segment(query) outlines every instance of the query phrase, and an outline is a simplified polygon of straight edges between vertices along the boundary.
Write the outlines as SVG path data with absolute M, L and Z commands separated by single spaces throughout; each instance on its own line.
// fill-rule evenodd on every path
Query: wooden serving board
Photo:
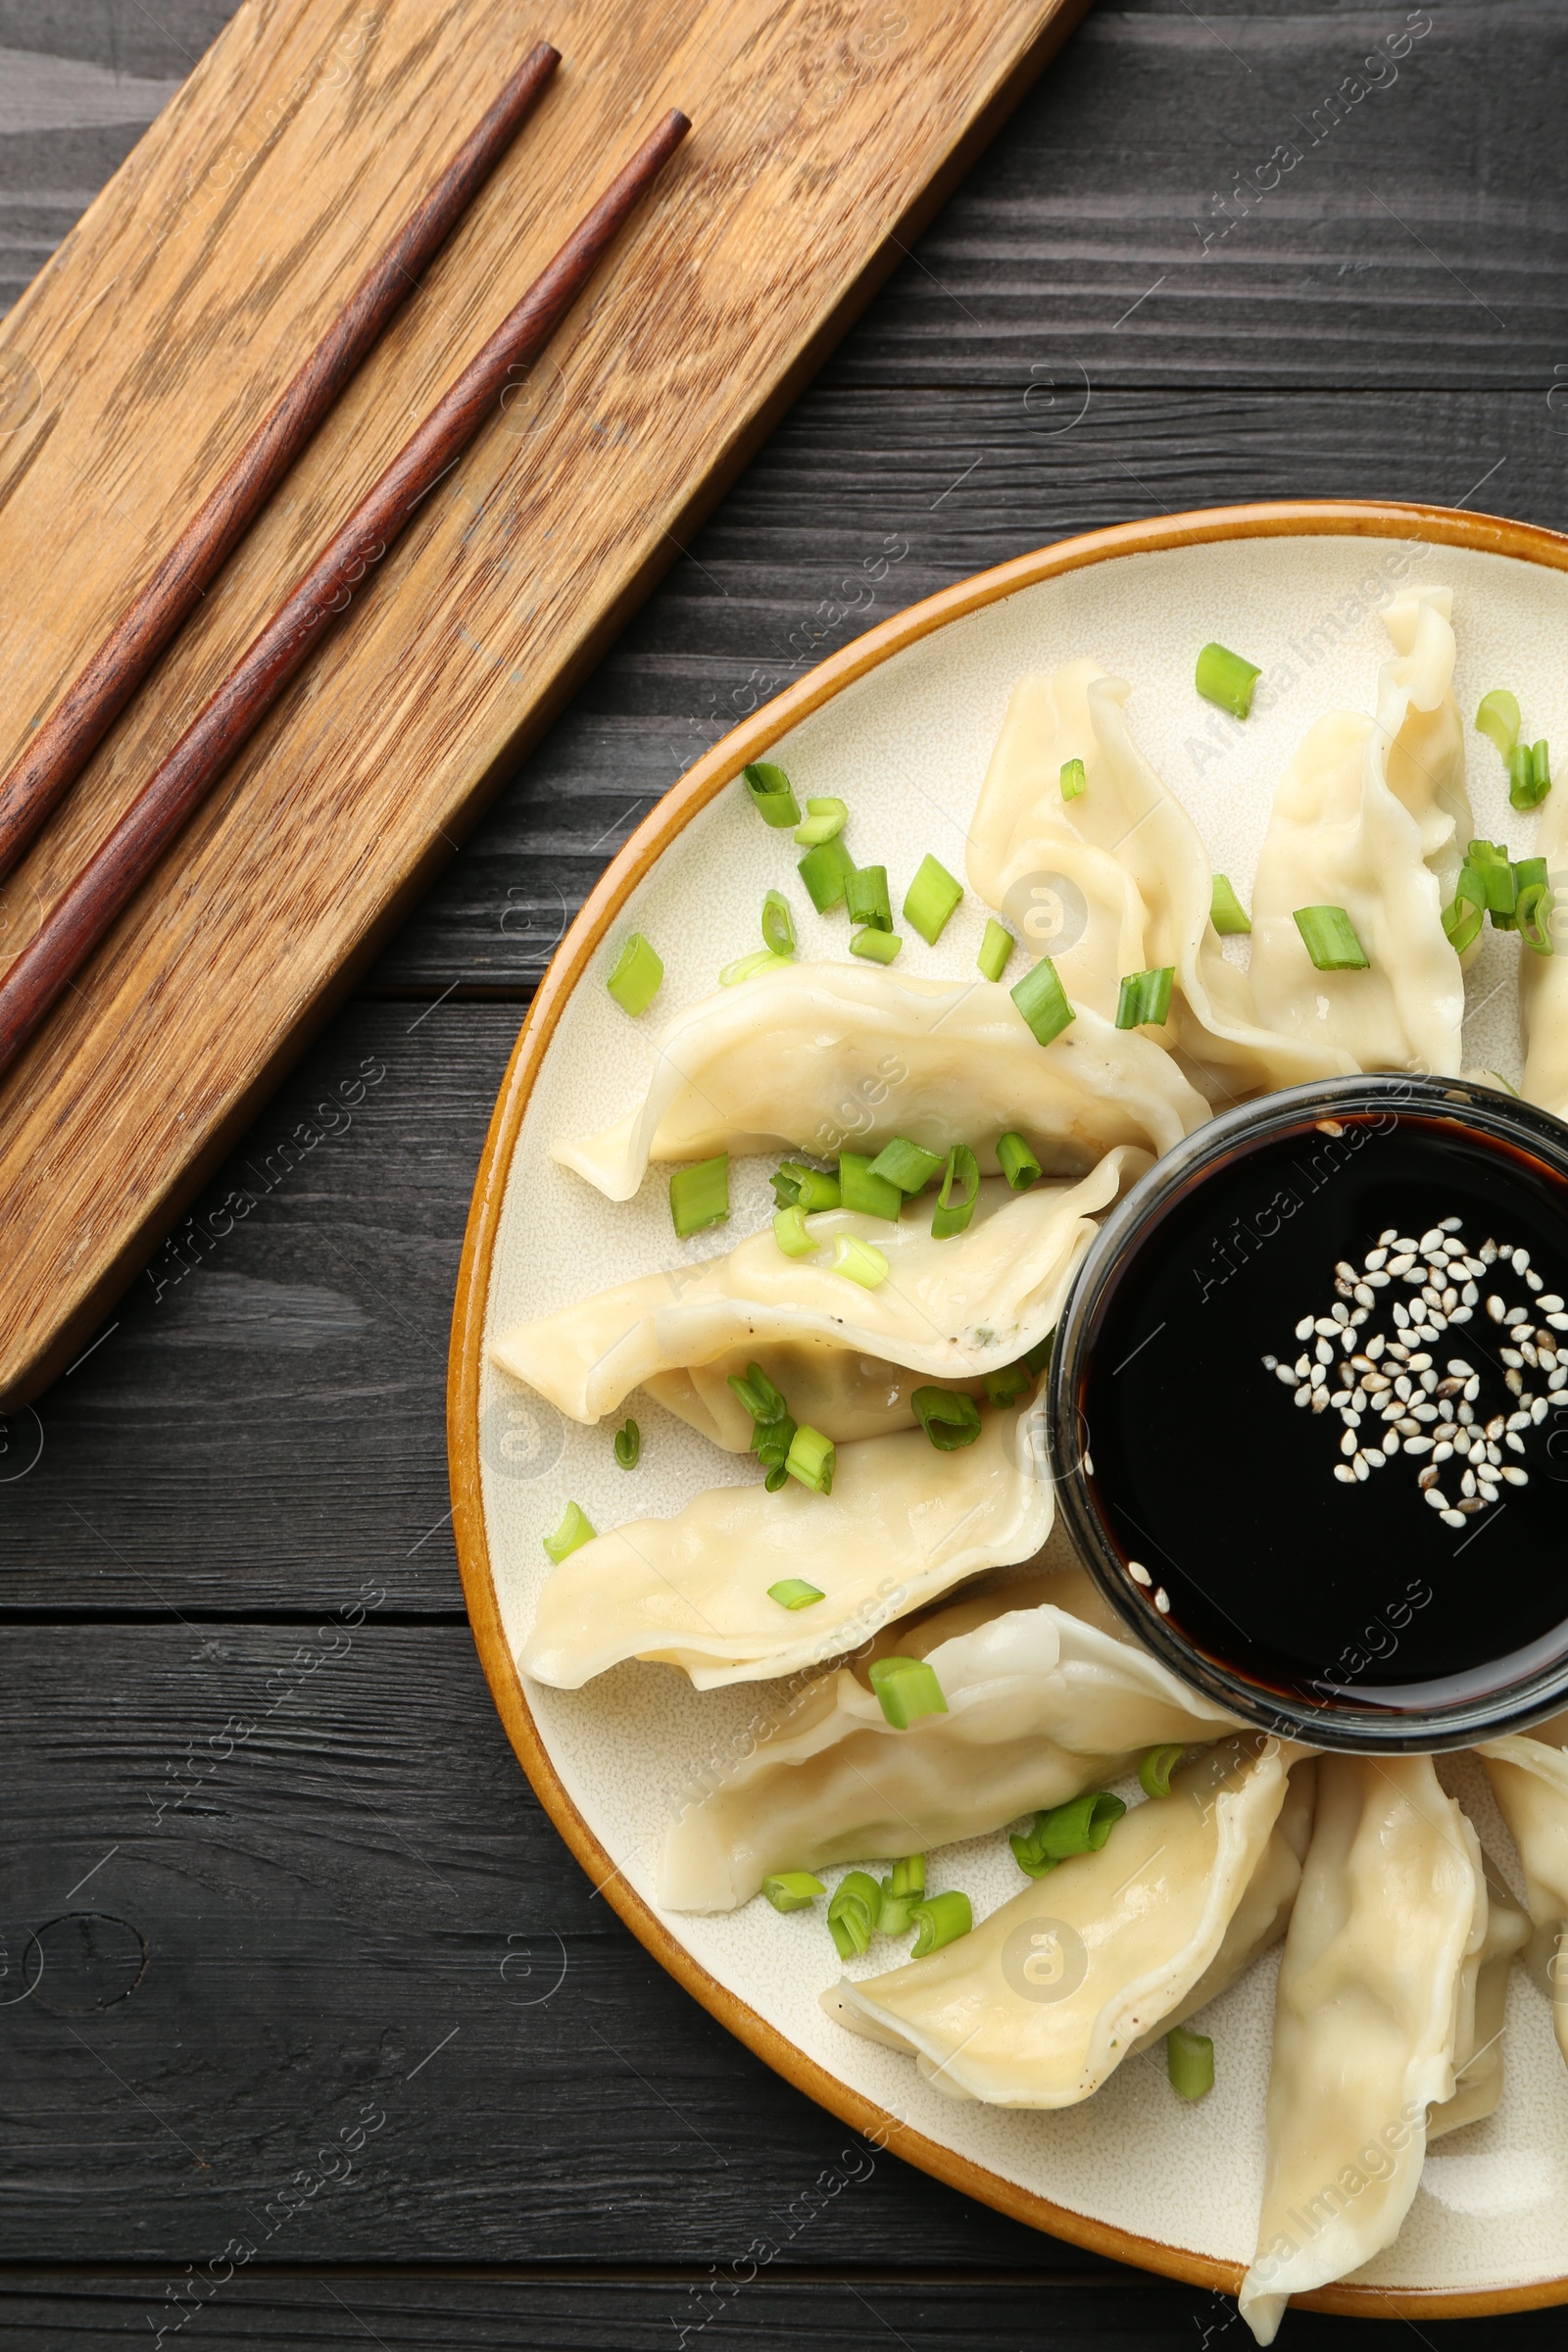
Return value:
M 538 37 L 564 52 L 555 84 L 463 227 L 26 860 L 0 891 L 0 957 L 14 954 L 292 581 L 660 113 L 679 104 L 696 131 L 508 412 L 483 433 L 116 928 L 0 1091 L 0 1404 L 26 1400 L 63 1367 L 555 711 L 1086 8 L 1089 0 L 709 0 L 676 13 L 658 1 L 249 0 L 7 320 L 0 356 L 0 765 L 10 760 L 319 335 L 372 256 Z

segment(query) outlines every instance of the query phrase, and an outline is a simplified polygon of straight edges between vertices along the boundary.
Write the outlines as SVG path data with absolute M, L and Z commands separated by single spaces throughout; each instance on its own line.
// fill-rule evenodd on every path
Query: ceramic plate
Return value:
M 629 1663 L 573 1693 L 525 1683 L 514 1663 L 549 1565 L 540 1542 L 574 1496 L 598 1527 L 674 1510 L 699 1490 L 754 1475 L 639 1394 L 642 1459 L 633 1484 L 613 1462 L 608 1430 L 573 1425 L 485 1362 L 485 1337 L 634 1275 L 692 1262 L 759 1228 L 773 1206 L 766 1180 L 777 1155 L 732 1163 L 730 1227 L 676 1242 L 660 1169 L 620 1207 L 550 1159 L 552 1140 L 603 1129 L 642 1098 L 658 1022 L 713 989 L 720 965 L 756 947 L 763 891 L 782 883 L 795 906 L 802 956 L 843 956 L 843 916 L 815 917 L 795 878 L 789 838 L 762 827 L 733 778 L 763 755 L 786 765 L 800 795 L 836 793 L 851 802 L 856 845 L 888 865 L 895 906 L 926 851 L 961 877 L 967 822 L 1015 679 L 1086 653 L 1132 682 L 1132 730 L 1248 903 L 1275 781 L 1311 721 L 1330 708 L 1369 709 L 1389 645 L 1377 610 L 1403 584 L 1452 587 L 1461 711 L 1499 682 L 1515 689 L 1534 736 L 1568 745 L 1568 540 L 1522 526 L 1423 507 L 1300 505 L 1216 511 L 1070 540 L 956 586 L 860 638 L 750 719 L 688 772 L 618 856 L 561 947 L 520 1036 L 485 1147 L 466 1241 L 452 1346 L 450 1438 L 457 1533 L 469 1611 L 496 1703 L 534 1788 L 585 1867 L 647 1946 L 712 2013 L 795 2083 L 856 2127 L 971 2195 L 1074 2241 L 1181 2278 L 1233 2291 L 1251 2253 L 1259 2199 L 1275 1955 L 1256 1965 L 1200 2020 L 1224 2054 L 1216 2090 L 1196 2108 L 1175 2100 L 1154 2059 L 1124 2064 L 1090 2102 L 1046 2114 L 952 2102 L 921 2081 L 909 2059 L 842 2032 L 817 2005 L 841 1968 L 817 1912 L 780 1917 L 760 1899 L 723 1917 L 662 1913 L 652 1892 L 660 1829 L 700 1777 L 738 1757 L 783 1695 L 776 1684 L 698 1693 L 671 1668 Z M 1515 1969 L 1508 2001 L 1506 2090 L 1494 2116 L 1438 2143 L 1397 2242 L 1354 2278 L 1305 2299 L 1321 2308 L 1410 2317 L 1494 2310 L 1568 2298 L 1568 2082 L 1544 1995 Z M 1492 933 L 1470 979 L 1464 1065 L 1519 1077 L 1513 942 Z M 1194 656 L 1212 637 L 1264 665 L 1268 704 L 1242 727 L 1195 697 Z M 629 1021 L 602 983 L 632 927 L 656 941 L 667 967 L 656 1013 Z M 1531 851 L 1494 747 L 1466 731 L 1477 830 Z M 968 976 L 987 911 L 968 896 L 934 950 L 906 931 L 899 972 Z M 946 1851 L 946 1873 L 985 1914 L 1019 1886 L 1004 1838 Z M 1517 1863 L 1477 1763 L 1462 1756 L 1440 1767 L 1518 1888 Z M 894 1964 L 885 1947 L 851 1972 L 871 1975 Z

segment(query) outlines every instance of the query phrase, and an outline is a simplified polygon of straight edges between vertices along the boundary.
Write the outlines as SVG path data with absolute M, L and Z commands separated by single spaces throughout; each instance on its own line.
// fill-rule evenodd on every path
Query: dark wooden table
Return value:
M 512 1760 L 473 1655 L 448 1528 L 442 1392 L 451 1295 L 477 1149 L 523 1006 L 573 908 L 637 817 L 733 718 L 870 620 L 978 567 L 1091 525 L 1243 498 L 1322 495 L 1437 499 L 1568 526 L 1568 320 L 1563 319 L 1568 8 L 1515 0 L 1409 11 L 1156 0 L 1093 15 L 857 328 L 79 1363 L 2 1435 L 0 1546 L 5 1640 L 0 2334 L 26 2346 L 244 2342 L 292 2347 L 811 2347 L 1244 2346 L 1232 2306 L 1036 2236 L 885 2157 L 805 2225 L 783 2217 L 851 2136 L 757 2063 L 664 1977 L 582 1880 Z M 230 12 L 220 0 L 0 0 L 0 302 L 15 299 Z M 1561 2343 L 1560 2313 L 1416 2330 L 1444 2345 Z M 1295 2315 L 1285 2342 L 1398 2342 L 1403 2328 Z M 893 556 L 874 607 L 847 610 L 846 571 Z M 734 2284 L 755 2238 L 780 2247 L 753 2282 Z M 1368 69 L 1375 42 L 1410 28 L 1406 54 Z

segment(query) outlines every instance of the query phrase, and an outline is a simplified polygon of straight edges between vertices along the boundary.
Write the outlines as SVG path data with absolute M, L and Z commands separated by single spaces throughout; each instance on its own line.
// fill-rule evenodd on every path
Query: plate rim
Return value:
M 1290 500 L 1219 507 L 1113 525 L 1052 543 L 951 584 L 862 633 L 748 716 L 697 760 L 652 809 L 602 875 L 550 960 L 513 1049 L 482 1148 L 461 1256 L 449 1352 L 447 1423 L 454 1536 L 468 1618 L 489 1690 L 515 1755 L 550 1820 L 595 1886 L 658 1962 L 726 2029 L 795 2087 L 853 2129 L 958 2191 L 1046 2233 L 1144 2270 L 1234 2296 L 1246 2267 L 1143 2235 L 1056 2204 L 907 2126 L 818 2063 L 709 1972 L 625 1880 L 563 1784 L 537 1727 L 503 1627 L 484 1525 L 480 1474 L 478 1398 L 485 1315 L 506 1183 L 528 1101 L 566 1004 L 633 889 L 698 814 L 777 738 L 880 664 L 932 632 L 1017 592 L 1091 564 L 1219 541 L 1298 535 L 1427 539 L 1568 571 L 1568 535 L 1502 517 L 1416 502 Z M 1399 2290 L 1340 2281 L 1291 2299 L 1300 2307 L 1358 2317 L 1457 2318 L 1540 2308 L 1568 2300 L 1568 2275 L 1509 2286 Z

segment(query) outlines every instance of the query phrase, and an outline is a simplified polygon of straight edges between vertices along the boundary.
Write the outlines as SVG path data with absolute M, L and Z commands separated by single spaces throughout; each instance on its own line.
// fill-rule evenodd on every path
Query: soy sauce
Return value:
M 1303 1408 L 1265 1357 L 1294 1368 L 1318 1343 L 1295 1336 L 1298 1321 L 1363 1305 L 1336 1296 L 1336 1265 L 1362 1270 L 1384 1235 L 1418 1240 L 1452 1218 L 1472 1259 L 1489 1240 L 1526 1250 L 1541 1292 L 1500 1259 L 1487 1267 L 1471 1318 L 1424 1342 L 1395 1323 L 1394 1301 L 1416 1313 L 1417 1291 L 1397 1277 L 1379 1287 L 1352 1348 L 1385 1334 L 1378 1373 L 1412 1378 L 1412 1396 L 1452 1416 L 1453 1400 L 1432 1398 L 1388 1347 L 1394 1341 L 1429 1357 L 1441 1383 L 1458 1358 L 1480 1377 L 1476 1424 L 1527 1409 L 1505 1383 L 1510 1333 L 1487 1312 L 1489 1296 L 1520 1307 L 1568 1366 L 1568 1333 L 1551 1333 L 1536 1299 L 1568 1293 L 1568 1184 L 1525 1150 L 1441 1117 L 1349 1114 L 1248 1144 L 1198 1173 L 1133 1244 L 1102 1299 L 1079 1395 L 1095 1506 L 1117 1546 L 1168 1597 L 1170 1622 L 1210 1658 L 1267 1691 L 1397 1713 L 1481 1695 L 1568 1655 L 1568 1400 L 1519 1432 L 1524 1451 L 1494 1442 L 1529 1483 L 1497 1482 L 1498 1499 L 1449 1526 L 1426 1500 L 1417 1480 L 1435 1454 L 1400 1450 L 1349 1485 L 1335 1478 L 1346 1428 L 1338 1411 Z M 1462 1458 L 1441 1464 L 1437 1483 L 1452 1507 L 1461 1497 Z M 1526 1365 L 1519 1377 L 1527 1395 L 1550 1397 L 1547 1369 Z M 1376 1449 L 1384 1422 L 1365 1413 L 1355 1442 Z M 1333 1388 L 1348 1352 L 1333 1341 L 1325 1382 Z

